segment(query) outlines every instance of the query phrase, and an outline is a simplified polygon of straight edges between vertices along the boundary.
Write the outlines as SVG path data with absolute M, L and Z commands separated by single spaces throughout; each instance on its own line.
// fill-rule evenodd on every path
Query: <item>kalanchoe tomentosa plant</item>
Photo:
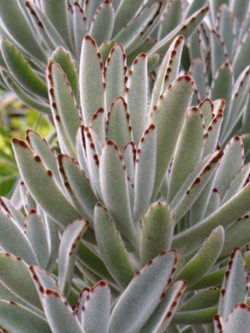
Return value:
M 204 99 L 198 106 L 190 106 L 194 89 L 194 82 L 189 74 L 178 76 L 184 39 L 182 35 L 175 38 L 161 64 L 152 91 L 148 87 L 147 55 L 143 52 L 127 67 L 127 57 L 121 44 L 115 44 L 104 63 L 95 41 L 89 35 L 83 40 L 80 64 L 79 86 L 80 106 L 72 88 L 76 74 L 71 61 L 67 63 L 74 75 L 68 77 L 56 61 L 49 62 L 47 72 L 48 88 L 52 113 L 58 137 L 60 154 L 34 131 L 27 131 L 26 141 L 14 139 L 13 146 L 22 179 L 22 198 L 27 215 L 26 219 L 6 200 L 2 200 L 2 218 L 8 226 L 0 242 L 3 251 L 0 256 L 1 270 L 1 305 L 0 324 L 6 331 L 35 332 L 125 332 L 212 332 L 231 332 L 238 326 L 243 330 L 249 325 L 250 317 L 247 302 L 247 273 L 250 269 L 249 252 L 241 253 L 249 241 L 249 164 L 244 164 L 244 146 L 239 136 L 233 137 L 221 151 L 218 142 L 225 104 L 223 99 Z M 22 260 L 13 244 L 22 243 Z M 58 268 L 53 266 L 58 252 Z M 22 279 L 23 286 L 19 286 L 16 281 Z

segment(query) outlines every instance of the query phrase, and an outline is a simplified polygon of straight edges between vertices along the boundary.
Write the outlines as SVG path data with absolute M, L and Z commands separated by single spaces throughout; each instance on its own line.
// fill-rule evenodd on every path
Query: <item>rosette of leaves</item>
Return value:
M 225 104 L 223 99 L 206 99 L 196 106 L 190 106 L 194 89 L 194 82 L 189 74 L 178 76 L 179 67 L 184 40 L 183 36 L 178 36 L 171 45 L 162 62 L 149 100 L 147 54 L 139 54 L 128 69 L 123 47 L 119 44 L 114 45 L 104 63 L 95 41 L 88 35 L 83 40 L 80 64 L 79 86 L 80 106 L 75 97 L 72 80 L 54 60 L 49 63 L 47 72 L 51 109 L 58 136 L 59 154 L 34 131 L 27 131 L 26 140 L 13 139 L 13 146 L 20 173 L 24 182 L 22 194 L 25 208 L 29 216 L 38 213 L 44 224 L 48 218 L 55 224 L 61 240 L 56 268 L 32 259 L 17 260 L 11 255 L 2 254 L 4 261 L 31 275 L 24 290 L 29 290 L 28 283 L 38 290 L 36 299 L 40 307 L 40 312 L 15 298 L 16 312 L 9 311 L 14 304 L 2 300 L 2 328 L 12 330 L 18 316 L 22 313 L 36 332 L 60 332 L 64 330 L 74 332 L 163 332 L 167 329 L 179 333 L 185 325 L 191 325 L 194 330 L 209 329 L 213 324 L 213 316 L 218 313 L 216 323 L 228 318 L 228 309 L 224 314 L 223 305 L 226 301 L 227 309 L 246 302 L 246 294 L 242 295 L 242 284 L 228 278 L 226 260 L 236 246 L 244 250 L 249 241 L 249 224 L 250 196 L 249 175 L 250 165 L 244 163 L 244 147 L 241 138 L 236 136 L 229 141 L 224 150 L 219 149 L 218 142 Z M 240 296 L 232 301 L 220 296 L 220 288 L 230 290 L 232 282 Z M 10 227 L 17 228 L 13 211 L 4 213 Z M 12 288 L 0 274 L 5 293 Z M 2 251 L 14 252 L 0 240 Z M 15 242 L 24 235 L 24 226 L 19 226 L 20 236 L 16 236 Z M 40 239 L 33 244 L 41 244 L 42 232 L 32 232 Z M 246 251 L 245 260 L 249 271 L 249 256 Z M 32 222 L 34 231 L 40 225 Z M 26 235 L 25 242 L 31 243 L 30 237 Z M 245 270 L 240 281 L 246 280 Z M 41 248 L 34 253 L 43 253 Z M 223 282 L 223 275 L 228 279 Z
M 150 67 L 154 67 L 158 60 L 162 58 L 173 39 L 179 34 L 183 34 L 186 38 L 190 36 L 202 20 L 208 11 L 208 7 L 203 7 L 207 1 L 202 1 L 198 4 L 185 5 L 179 0 L 174 14 L 168 13 L 170 4 L 165 0 L 140 0 L 136 1 L 124 0 L 120 1 L 114 0 L 82 0 L 76 1 L 38 0 L 34 1 L 14 0 L 7 1 L 0 0 L 0 33 L 2 37 L 0 62 L 1 68 L 1 74 L 0 83 L 5 89 L 14 91 L 20 99 L 30 106 L 42 112 L 50 114 L 48 95 L 46 85 L 45 72 L 48 59 L 56 48 L 61 47 L 60 52 L 53 54 L 51 60 L 58 62 L 65 72 L 69 75 L 68 60 L 78 69 L 81 46 L 83 37 L 88 34 L 92 36 L 100 47 L 101 54 L 105 58 L 115 43 L 123 43 L 130 63 L 140 52 L 151 52 Z
M 195 81 L 197 88 L 195 99 L 195 103 L 206 96 L 213 99 L 224 98 L 226 102 L 226 106 L 224 112 L 224 119 L 220 135 L 220 141 L 223 147 L 233 135 L 241 135 L 244 142 L 249 160 L 249 112 L 249 78 L 250 70 L 249 65 L 250 37 L 250 31 L 249 0 L 238 1 L 228 0 L 223 2 L 213 1 L 209 1 L 210 7 L 209 16 L 202 23 L 194 33 L 189 41 L 188 49 L 191 63 L 189 70 Z

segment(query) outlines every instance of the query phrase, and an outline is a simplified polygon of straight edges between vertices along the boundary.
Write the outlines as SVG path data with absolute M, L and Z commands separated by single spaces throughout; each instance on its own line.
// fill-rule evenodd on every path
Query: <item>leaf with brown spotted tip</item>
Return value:
M 25 142 L 18 139 L 13 139 L 13 147 L 16 158 L 23 181 L 24 180 L 27 187 L 34 198 L 42 207 L 60 226 L 65 227 L 70 222 L 78 218 L 79 214 L 66 198 L 56 184 L 51 171 L 46 169 L 41 159 L 38 155 L 34 155 L 33 153 Z
M 78 219 L 69 224 L 65 230 L 62 236 L 60 245 L 59 250 L 58 264 L 59 274 L 58 281 L 60 288 L 64 295 L 68 295 L 69 294 L 74 272 L 75 261 L 79 244 L 80 241 L 89 224 L 88 221 L 82 219 Z
M 167 87 L 166 91 L 160 97 L 159 103 L 154 108 L 148 121 L 156 126 L 157 142 L 157 155 L 156 174 L 153 197 L 154 198 L 157 194 L 162 183 L 176 144 L 182 126 L 185 118 L 185 114 L 190 102 L 193 90 L 193 83 L 192 78 L 188 75 L 181 76 Z
M 165 291 L 167 283 L 171 280 L 176 260 L 176 254 L 174 250 L 163 253 L 150 262 L 139 272 L 135 276 L 121 296 L 118 300 L 113 309 L 110 320 L 109 333 L 117 333 L 118 331 L 129 332 L 137 332 L 141 330 L 160 303 L 162 293 Z M 154 281 L 152 286 L 152 280 Z
M 84 332 L 107 333 L 109 332 L 108 325 L 109 327 L 109 320 L 111 309 L 111 295 L 109 285 L 105 281 L 101 281 L 95 285 L 90 289 L 83 306 L 82 315 L 82 327 Z
M 79 84 L 80 92 L 80 101 L 84 123 L 85 127 L 89 125 L 91 118 L 94 114 L 99 108 L 104 108 L 104 91 L 103 64 L 101 58 L 101 56 L 98 52 L 97 46 L 95 42 L 91 37 L 87 35 L 83 40 L 82 45 L 80 64 Z

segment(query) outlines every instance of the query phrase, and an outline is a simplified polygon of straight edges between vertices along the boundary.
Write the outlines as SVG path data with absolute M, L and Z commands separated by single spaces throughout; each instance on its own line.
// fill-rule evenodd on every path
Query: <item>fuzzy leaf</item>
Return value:
M 58 282 L 61 290 L 66 296 L 69 293 L 73 276 L 76 257 L 79 244 L 82 237 L 88 226 L 88 222 L 82 219 L 78 219 L 69 224 L 63 234 L 62 237 L 59 250 L 58 266 L 59 272 L 59 277 Z
M 250 307 L 243 303 L 236 305 L 232 310 L 227 319 L 223 324 L 222 318 L 219 316 L 215 316 L 214 321 L 215 328 L 215 333 L 228 333 L 241 332 L 245 332 L 249 329 L 250 321 Z M 216 330 L 218 328 L 216 327 L 221 327 L 223 331 L 219 330 L 221 331 Z
M 142 216 L 142 230 L 140 242 L 140 260 L 142 265 L 145 265 L 148 261 L 152 259 L 156 256 L 163 251 L 169 250 L 171 245 L 174 228 L 175 224 L 175 220 L 171 208 L 165 203 L 159 202 L 150 205 L 148 210 L 146 214 Z
M 159 30 L 158 35 L 159 33 L 159 41 L 163 38 L 173 30 L 175 29 L 177 25 L 181 22 L 182 16 L 182 1 L 180 0 L 175 0 L 167 3 L 166 8 L 165 7 L 162 19 L 163 18 L 160 22 Z
M 78 55 L 80 55 L 81 49 L 82 39 L 87 33 L 87 27 L 85 14 L 79 2 L 74 2 L 73 5 L 73 20 L 74 40 L 74 44 Z
M 121 287 L 125 288 L 134 276 L 134 273 L 131 267 L 124 244 L 123 243 L 119 234 L 116 229 L 112 220 L 105 209 L 101 204 L 97 204 L 95 210 L 94 221 L 95 229 L 95 233 L 100 254 L 104 262 L 114 278 Z
M 82 324 L 84 332 L 107 333 L 109 332 L 108 329 L 110 313 L 111 298 L 110 291 L 108 284 L 104 281 L 100 281 L 100 282 L 90 289 L 88 296 L 84 303 L 84 310 L 82 316 Z
M 235 77 L 238 78 L 241 73 L 249 64 L 249 62 L 247 56 L 250 50 L 250 32 L 248 31 L 244 36 L 241 43 L 241 47 L 238 48 L 235 55 L 232 66 L 233 66 Z
M 89 36 L 85 36 L 83 40 L 82 47 L 80 63 L 80 76 L 79 80 L 80 94 L 81 107 L 85 126 L 89 125 L 91 118 L 94 114 L 99 108 L 104 108 L 104 90 L 103 77 L 102 70 L 103 64 L 98 54 L 97 46 L 94 40 Z
M 113 30 L 114 22 L 114 9 L 110 0 L 104 0 L 95 13 L 90 28 L 89 33 L 95 40 L 98 45 L 99 45 L 105 40 L 110 40 L 111 35 Z
M 65 227 L 70 222 L 78 218 L 79 214 L 68 201 L 57 186 L 50 170 L 47 171 L 41 159 L 38 155 L 35 156 L 25 142 L 18 139 L 13 139 L 13 147 L 21 175 L 27 187 L 34 198 L 43 208 L 60 226 Z
M 141 271 L 133 279 L 115 305 L 112 312 L 109 329 L 109 333 L 117 333 L 118 331 L 129 332 L 134 332 L 138 331 L 143 327 L 158 305 L 160 301 L 161 296 L 164 291 L 169 278 L 171 278 L 173 268 L 174 268 L 176 257 L 175 251 L 171 251 L 161 254 L 152 261 Z M 152 289 L 152 278 L 154 282 Z
M 214 78 L 215 76 L 217 71 L 225 62 L 229 62 L 228 56 L 225 49 L 224 43 L 219 33 L 213 30 L 212 30 L 210 35 L 211 41 L 211 64 L 212 74 Z
M 231 311 L 234 306 L 245 301 L 247 293 L 246 287 L 248 280 L 243 254 L 236 248 L 232 253 L 230 257 L 230 262 L 229 260 L 227 271 L 224 278 L 222 285 L 221 294 L 218 307 L 218 314 L 221 315 L 224 320 L 226 320 Z
M 2 39 L 0 45 L 3 58 L 10 72 L 18 83 L 29 92 L 36 94 L 44 98 L 48 98 L 48 94 L 47 89 L 45 82 L 41 80 L 39 76 L 35 73 L 27 61 L 23 57 L 21 53 L 10 43 L 6 39 Z M 1 3 L 0 6 L 1 9 Z
M 183 124 L 185 113 L 190 102 L 193 88 L 193 81 L 189 75 L 185 75 L 180 77 L 171 84 L 168 87 L 160 99 L 160 101 L 151 114 L 150 122 L 156 126 L 157 142 L 157 153 L 156 176 L 153 197 L 156 197 L 163 180 L 179 135 L 180 130 Z
M 181 271 L 176 278 L 176 280 L 183 279 L 187 280 L 188 284 L 190 287 L 208 272 L 213 266 L 220 255 L 223 247 L 224 239 L 224 229 L 220 226 L 213 230 L 211 234 L 205 241 L 202 246 L 196 254 L 186 265 Z

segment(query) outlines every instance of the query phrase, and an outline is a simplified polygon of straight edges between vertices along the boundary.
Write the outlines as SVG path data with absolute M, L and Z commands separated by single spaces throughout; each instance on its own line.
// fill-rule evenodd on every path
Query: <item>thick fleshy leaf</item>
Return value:
M 149 262 L 147 266 L 134 277 L 114 307 L 111 316 L 109 329 L 109 333 L 116 333 L 120 331 L 127 332 L 139 331 L 145 324 L 156 308 L 159 304 L 161 297 L 172 274 L 176 259 L 175 251 L 168 251 L 170 252 L 163 253 L 152 261 Z M 152 289 L 152 278 L 154 282 L 154 286 Z
M 186 265 L 179 273 L 176 278 L 177 280 L 182 279 L 187 280 L 189 286 L 191 286 L 207 273 L 214 264 L 219 257 L 221 253 L 223 247 L 224 239 L 224 229 L 220 226 L 213 230 L 211 234 L 205 241 L 202 246 L 196 254 Z
M 248 31 L 244 36 L 242 40 L 241 45 L 237 50 L 233 61 L 233 66 L 235 77 L 238 78 L 238 77 L 245 68 L 246 67 L 249 65 L 249 61 L 247 59 L 247 54 L 249 53 L 250 47 L 250 32 Z
M 101 56 L 98 52 L 96 43 L 90 36 L 86 36 L 83 40 L 82 47 L 80 63 L 80 77 L 79 81 L 80 93 L 80 97 L 82 113 L 85 126 L 89 125 L 91 118 L 94 114 L 99 108 L 104 108 L 104 87 L 103 76 L 102 72 L 103 64 L 101 60 Z
M 128 79 L 126 86 L 126 91 L 128 107 L 128 111 L 130 115 L 130 120 L 132 129 L 133 140 L 137 146 L 143 133 L 145 127 L 147 108 L 147 91 L 148 87 L 147 68 L 147 57 L 145 53 L 141 53 L 133 62 L 130 69 Z
M 218 313 L 225 321 L 232 310 L 232 308 L 236 305 L 245 301 L 247 295 L 247 291 L 246 287 L 248 280 L 243 254 L 237 248 L 231 254 L 226 273 L 223 282 L 222 286 L 220 299 L 218 307 Z
M 126 168 L 124 164 L 123 159 L 116 144 L 112 141 L 107 141 L 103 148 L 100 160 L 100 181 L 103 200 L 110 214 L 113 218 L 117 229 L 133 243 L 135 235 L 135 228 L 133 224 L 132 215 L 130 204 L 127 177 L 126 172 Z
M 70 157 L 66 155 L 59 155 L 58 158 L 59 169 L 65 186 L 65 189 L 75 206 L 81 214 L 82 217 L 90 218 L 92 221 L 93 217 L 94 207 L 97 201 L 97 200 L 90 185 L 89 181 L 84 172 L 80 170 L 78 166 L 76 161 Z
M 113 102 L 120 96 L 124 96 L 125 90 L 125 76 L 127 68 L 126 67 L 126 55 L 123 46 L 120 44 L 116 44 L 111 50 L 108 57 L 106 61 L 104 75 L 105 73 L 106 89 L 106 94 L 105 98 L 106 108 L 107 112 L 110 111 L 110 107 Z
M 57 186 L 53 177 L 52 171 L 46 169 L 39 155 L 34 155 L 33 153 L 25 142 L 18 139 L 13 139 L 13 146 L 17 162 L 19 166 L 21 175 L 27 187 L 34 198 L 55 221 L 60 225 L 64 227 L 70 222 L 78 218 L 79 214 L 68 201 Z
M 82 237 L 88 226 L 88 222 L 82 219 L 78 219 L 69 224 L 63 234 L 62 237 L 59 250 L 58 266 L 59 272 L 59 277 L 58 282 L 61 290 L 66 296 L 69 293 L 73 276 L 76 257 L 79 244 Z
M 20 3 L 15 0 L 11 0 L 6 2 L 5 0 L 1 0 L 0 3 L 1 19 L 4 23 L 7 29 L 9 34 L 13 36 L 13 37 L 19 44 L 23 46 L 25 50 L 36 57 L 38 59 L 44 61 L 46 56 L 44 55 L 41 47 L 38 42 L 36 37 L 33 32 L 30 28 L 29 23 L 20 5 Z M 15 22 L 15 24 L 12 23 Z
M 15 47 L 5 39 L 1 39 L 1 49 L 2 55 L 7 66 L 10 72 L 18 83 L 24 88 L 29 91 L 40 96 L 40 97 L 47 98 L 48 96 L 47 88 L 45 82 L 40 79 L 33 70 L 27 61 L 23 57 L 19 51 L 17 51 Z
M 136 156 L 135 163 L 135 169 L 134 192 L 134 196 L 133 217 L 136 222 L 140 218 L 141 214 L 145 213 L 148 207 L 153 192 L 154 186 L 155 177 L 156 157 L 156 131 L 155 127 L 152 123 L 146 130 L 140 141 Z
M 218 12 L 219 26 L 218 30 L 222 38 L 225 43 L 227 52 L 229 55 L 230 60 L 231 56 L 234 52 L 233 48 L 234 44 L 235 23 L 233 14 L 230 10 L 226 5 L 221 5 Z
M 119 97 L 111 104 L 110 111 L 108 117 L 106 129 L 106 136 L 107 140 L 113 140 L 117 145 L 121 152 L 125 147 L 132 139 L 130 122 L 129 121 L 129 114 L 127 108 L 127 104 L 123 97 Z
M 11 333 L 19 332 L 20 333 L 34 332 L 39 333 L 51 333 L 50 327 L 45 319 L 37 315 L 29 309 L 24 307 L 21 305 L 11 301 L 10 302 L 2 300 L 0 300 L 0 325 L 2 332 Z
M 182 311 L 193 311 L 203 309 L 217 305 L 220 295 L 220 288 L 208 288 L 210 289 L 205 289 L 196 293 L 189 299 L 183 304 L 180 306 L 179 310 Z
M 90 289 L 89 293 L 84 303 L 84 310 L 82 314 L 82 325 L 85 332 L 108 333 L 109 319 L 110 315 L 111 297 L 110 290 L 108 285 L 105 281 L 101 281 Z
M 27 265 L 20 257 L 16 257 L 8 253 L 0 252 L 0 267 L 1 273 L 0 280 L 2 284 L 30 307 L 33 307 L 41 310 L 41 304 Z
M 171 171 L 169 183 L 169 192 L 168 201 L 170 202 L 178 191 L 181 186 L 189 174 L 195 167 L 200 161 L 202 155 L 203 147 L 203 130 L 204 125 L 203 120 L 203 116 L 201 112 L 197 107 L 192 107 L 188 112 L 184 123 L 179 136 L 175 150 L 171 167 Z
M 112 220 L 105 209 L 101 204 L 97 204 L 94 217 L 95 233 L 100 254 L 104 262 L 114 278 L 121 287 L 125 288 L 134 276 L 134 273 L 129 261 L 125 247 L 119 234 L 116 229 Z
M 197 88 L 198 92 L 198 97 L 200 98 L 205 96 L 207 88 L 206 85 L 206 77 L 204 71 L 204 63 L 199 58 L 195 58 L 192 63 L 190 69 L 190 73 L 193 78 Z
M 46 226 L 42 218 L 35 210 L 31 210 L 28 215 L 25 221 L 24 231 L 28 238 L 36 255 L 38 259 L 38 262 L 41 267 L 47 268 L 48 261 L 49 259 L 49 250 L 48 235 L 46 230 Z
M 46 289 L 43 294 L 44 300 L 44 309 L 46 317 L 51 328 L 54 333 L 61 333 L 64 331 L 74 333 L 82 333 L 82 330 L 80 324 L 76 315 L 72 310 L 67 302 L 64 297 L 54 290 L 52 289 Z
M 74 43 L 77 53 L 78 57 L 79 57 L 81 49 L 82 39 L 87 33 L 87 30 L 86 17 L 82 7 L 81 6 L 79 2 L 74 2 L 73 5 L 73 19 L 74 39 Z
M 229 62 L 228 56 L 225 49 L 224 43 L 219 33 L 214 30 L 212 30 L 210 35 L 211 41 L 211 66 L 213 78 L 215 76 L 217 71 L 225 62 Z
M 76 134 L 78 129 L 81 125 L 79 110 L 77 104 L 75 97 L 69 82 L 65 74 L 62 70 L 60 66 L 53 62 L 51 62 L 48 67 L 48 76 L 50 99 L 54 121 L 56 127 L 60 145 L 62 150 L 67 152 L 74 156 L 75 154 L 75 146 Z
M 163 16 L 161 22 L 160 20 L 159 33 L 158 31 L 159 36 L 158 36 L 160 41 L 163 38 L 173 30 L 174 30 L 182 18 L 182 0 L 175 0 L 167 3 L 166 7 L 164 10 Z
M 169 325 L 178 307 L 181 298 L 185 290 L 187 285 L 187 281 L 178 281 L 173 283 L 162 296 L 162 300 L 148 321 L 140 331 L 140 333 L 153 333 L 155 332 L 160 333 L 164 333 Z
M 175 220 L 173 212 L 168 204 L 161 202 L 157 202 L 150 205 L 148 210 L 146 214 L 142 216 L 142 229 L 140 243 L 140 257 L 141 265 L 145 265 L 148 261 L 152 259 L 162 252 L 170 249 L 175 224 Z
M 157 194 L 161 185 L 174 150 L 179 134 L 181 128 L 183 124 L 186 111 L 191 99 L 193 87 L 193 81 L 189 75 L 185 75 L 180 77 L 167 87 L 166 91 L 160 97 L 160 102 L 155 106 L 150 118 L 150 122 L 156 126 L 157 142 L 157 154 L 156 175 L 153 198 L 157 195 Z
M 110 40 L 111 35 L 113 30 L 114 22 L 114 9 L 110 0 L 104 0 L 100 6 L 97 9 L 93 18 L 90 28 L 89 33 L 95 40 L 98 45 L 99 45 L 105 40 Z
M 224 323 L 220 316 L 215 316 L 214 320 L 215 332 L 216 333 L 226 333 L 243 332 L 247 332 L 249 328 L 250 322 L 250 307 L 243 303 L 237 305 L 233 308 L 226 321 Z

